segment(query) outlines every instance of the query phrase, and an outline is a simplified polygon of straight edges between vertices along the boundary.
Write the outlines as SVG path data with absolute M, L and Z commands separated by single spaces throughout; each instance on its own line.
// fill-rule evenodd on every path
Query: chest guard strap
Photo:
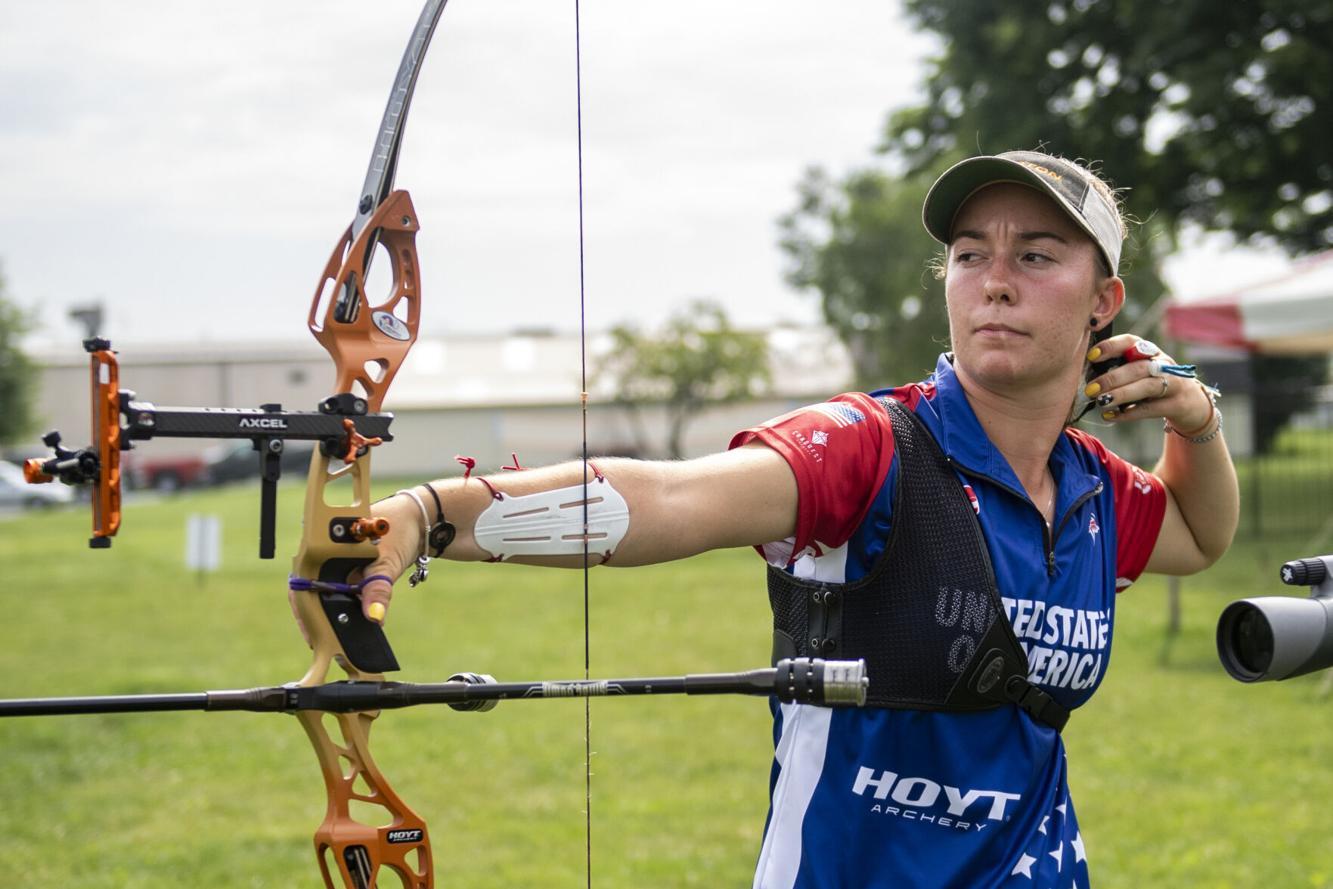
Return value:
M 893 399 L 881 398 L 892 424 L 899 464 L 891 527 L 885 549 L 866 576 L 848 584 L 797 578 L 769 565 L 768 590 L 774 617 L 774 662 L 784 657 L 865 658 L 870 684 L 866 705 L 902 709 L 973 711 L 1013 704 L 1058 732 L 1066 724 L 1070 711 L 1028 679 L 1028 661 L 1004 614 L 989 554 L 975 511 L 938 444 L 911 411 Z

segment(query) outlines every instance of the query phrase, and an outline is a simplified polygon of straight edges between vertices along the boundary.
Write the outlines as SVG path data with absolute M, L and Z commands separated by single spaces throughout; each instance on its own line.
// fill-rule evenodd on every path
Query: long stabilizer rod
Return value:
M 829 706 L 864 706 L 869 681 L 864 662 L 798 658 L 780 660 L 775 667 L 736 673 L 697 674 L 673 677 L 544 681 L 501 683 L 484 674 L 459 673 L 442 683 L 362 682 L 343 681 L 308 687 L 288 686 L 186 693 L 0 700 L 0 717 L 178 711 L 294 712 L 304 710 L 332 712 L 364 712 L 428 704 L 447 704 L 457 710 L 490 710 L 501 700 L 677 694 L 698 695 L 714 694 L 775 695 L 782 701 Z

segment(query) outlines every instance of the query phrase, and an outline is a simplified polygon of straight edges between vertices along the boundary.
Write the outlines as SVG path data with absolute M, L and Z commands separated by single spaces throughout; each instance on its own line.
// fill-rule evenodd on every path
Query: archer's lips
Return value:
M 1027 334 L 1006 325 L 997 323 L 983 324 L 976 328 L 974 332 L 979 335 L 1000 338 L 1016 337 L 1027 336 Z

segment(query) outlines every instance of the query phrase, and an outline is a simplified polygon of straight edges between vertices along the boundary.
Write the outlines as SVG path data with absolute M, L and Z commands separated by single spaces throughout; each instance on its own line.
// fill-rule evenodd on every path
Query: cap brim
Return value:
M 988 185 L 1011 182 L 1032 187 L 1047 195 L 1059 205 L 1072 222 L 1088 235 L 1114 271 L 1118 263 L 1118 250 L 1114 259 L 1084 215 L 1059 189 L 1052 180 L 1021 162 L 1001 156 L 981 156 L 964 160 L 947 169 L 930 188 L 923 205 L 923 223 L 929 234 L 940 243 L 947 244 L 951 242 L 953 224 L 961 208 L 972 195 Z

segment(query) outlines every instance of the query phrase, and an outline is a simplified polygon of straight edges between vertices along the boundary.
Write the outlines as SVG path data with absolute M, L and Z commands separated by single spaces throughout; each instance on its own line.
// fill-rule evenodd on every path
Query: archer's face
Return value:
M 1046 194 L 1019 184 L 1001 183 L 984 188 L 966 202 L 956 218 L 947 255 L 946 294 L 952 344 L 959 372 L 979 384 L 1000 392 L 1049 385 L 1055 380 L 1076 379 L 1083 367 L 1092 315 L 1101 313 L 1106 320 L 1096 246 Z

